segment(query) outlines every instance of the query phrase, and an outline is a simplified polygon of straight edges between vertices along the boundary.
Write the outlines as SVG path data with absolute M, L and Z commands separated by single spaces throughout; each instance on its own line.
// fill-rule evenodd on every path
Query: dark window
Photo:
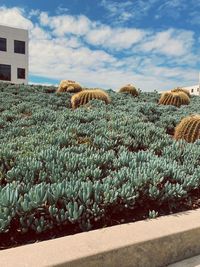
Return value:
M 6 38 L 0 38 L 0 51 L 7 51 L 7 47 L 6 46 L 7 42 Z
M 17 75 L 18 79 L 25 79 L 25 69 L 21 68 L 18 68 L 17 71 Z
M 16 53 L 25 54 L 25 42 L 23 41 L 14 40 L 14 52 Z
M 11 65 L 0 64 L 0 80 L 9 81 L 11 81 Z

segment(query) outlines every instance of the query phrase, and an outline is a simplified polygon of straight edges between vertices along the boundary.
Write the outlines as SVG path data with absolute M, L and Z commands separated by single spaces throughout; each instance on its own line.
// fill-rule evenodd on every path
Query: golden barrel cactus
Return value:
M 128 93 L 132 95 L 133 96 L 138 96 L 139 94 L 136 88 L 131 84 L 128 84 L 119 89 L 119 93 Z
M 90 100 L 94 99 L 98 99 L 103 101 L 107 104 L 110 103 L 110 99 L 108 95 L 105 91 L 98 89 L 93 89 L 91 90 L 85 90 L 75 94 L 71 97 L 71 102 L 73 110 L 74 109 L 80 106 L 80 105 L 84 105 L 88 103 Z
M 77 82 L 69 80 L 62 80 L 60 83 L 60 84 L 56 92 L 59 93 L 64 92 L 75 93 L 79 92 L 83 90 L 80 84 Z
M 193 143 L 194 142 L 198 139 L 200 139 L 200 115 L 191 115 L 181 120 L 181 122 L 176 126 L 175 130 L 174 137 L 176 140 L 183 139 L 189 143 Z
M 189 105 L 190 101 L 190 100 L 189 96 L 185 93 L 181 91 L 179 92 L 178 93 L 178 94 L 181 98 L 182 105 Z
M 167 105 L 172 105 L 178 107 L 180 107 L 182 103 L 180 95 L 177 93 L 167 92 L 162 94 L 158 103 L 158 104 Z
M 190 93 L 187 89 L 183 89 L 183 88 L 178 87 L 172 90 L 171 91 L 171 92 L 175 92 L 176 93 L 181 92 L 185 93 L 188 97 L 191 97 Z

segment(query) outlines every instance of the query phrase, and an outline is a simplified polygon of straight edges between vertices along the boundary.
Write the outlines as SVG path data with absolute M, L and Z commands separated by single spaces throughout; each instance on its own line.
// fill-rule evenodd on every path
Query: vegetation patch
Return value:
M 184 117 L 199 113 L 200 97 L 191 96 L 189 105 L 174 106 L 158 104 L 160 96 L 157 92 L 147 93 L 141 92 L 136 98 L 129 94 L 123 94 L 107 90 L 109 101 L 94 99 L 86 101 L 87 104 L 72 109 L 71 104 L 72 92 L 56 93 L 56 87 L 13 85 L 1 83 L 0 88 L 0 247 L 3 248 L 74 233 L 142 219 L 199 207 L 200 171 L 200 140 L 190 143 L 183 140 L 175 140 L 174 133 L 176 127 Z

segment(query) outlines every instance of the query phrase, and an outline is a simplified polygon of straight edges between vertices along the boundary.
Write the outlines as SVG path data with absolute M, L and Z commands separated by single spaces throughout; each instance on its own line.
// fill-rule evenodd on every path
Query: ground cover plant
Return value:
M 190 115 L 199 113 L 200 97 L 191 96 L 189 105 L 181 105 L 179 108 L 171 105 L 158 105 L 160 96 L 156 91 L 151 93 L 140 92 L 138 96 L 134 97 L 128 93 L 118 93 L 111 90 L 107 90 L 110 100 L 108 104 L 100 100 L 91 100 L 85 105 L 72 110 L 71 101 L 72 93 L 56 93 L 56 87 L 14 85 L 0 83 L 0 247 L 4 248 L 34 241 L 38 239 L 52 238 L 64 234 L 69 234 L 103 227 L 120 223 L 134 221 L 145 218 L 152 217 L 197 207 L 199 203 L 200 175 L 200 140 L 190 144 L 182 140 L 176 141 L 173 137 L 175 128 L 182 119 Z

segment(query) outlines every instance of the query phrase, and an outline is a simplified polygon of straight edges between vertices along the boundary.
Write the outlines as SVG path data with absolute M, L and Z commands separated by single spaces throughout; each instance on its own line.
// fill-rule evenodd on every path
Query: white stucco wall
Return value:
M 11 65 L 11 83 L 21 84 L 22 83 L 27 84 L 28 82 L 28 53 L 29 55 L 28 46 L 28 32 L 27 30 L 10 27 L 2 25 L 0 25 L 0 37 L 8 39 L 7 40 L 7 51 L 0 51 L 0 64 L 4 64 Z M 22 54 L 14 53 L 14 40 L 23 41 L 25 42 L 25 54 Z M 17 76 L 17 68 L 24 68 L 26 73 L 25 78 L 27 79 L 18 79 Z
M 182 87 L 185 89 L 189 90 L 189 91 L 191 95 L 199 95 L 200 97 L 200 85 L 195 85 L 187 87 Z
M 184 87 L 180 86 L 178 87 L 185 89 L 187 89 L 190 93 L 191 95 L 195 95 L 200 96 L 200 85 L 194 85 L 192 86 Z M 161 93 L 170 92 L 171 90 L 166 91 L 168 90 L 164 91 L 160 91 L 159 93 Z

